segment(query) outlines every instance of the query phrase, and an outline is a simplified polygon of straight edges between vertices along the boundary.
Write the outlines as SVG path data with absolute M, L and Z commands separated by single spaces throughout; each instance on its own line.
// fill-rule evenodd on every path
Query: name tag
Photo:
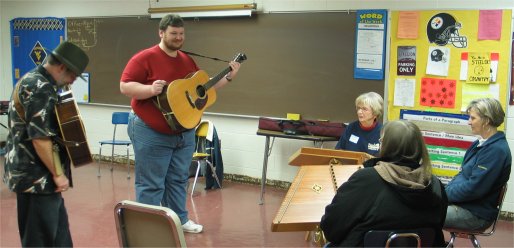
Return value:
M 378 151 L 380 148 L 380 143 L 375 143 L 377 144 L 368 144 L 368 150 L 374 151 Z
M 358 142 L 359 138 L 359 137 L 352 134 L 349 140 L 351 142 L 356 144 Z

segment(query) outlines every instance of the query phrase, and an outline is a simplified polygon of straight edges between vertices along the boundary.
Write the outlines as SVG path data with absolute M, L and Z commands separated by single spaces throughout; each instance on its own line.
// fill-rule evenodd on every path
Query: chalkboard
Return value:
M 326 119 L 334 121 L 351 121 L 356 119 L 354 99 L 363 92 L 374 91 L 382 95 L 384 91 L 384 81 L 353 79 L 353 72 L 355 41 L 355 13 L 275 13 L 271 14 L 260 14 L 250 17 L 185 19 L 186 39 L 183 50 L 230 60 L 239 52 L 245 53 L 248 58 L 243 64 L 236 79 L 218 91 L 218 100 L 207 112 L 257 116 L 285 117 L 286 113 L 300 113 L 305 119 Z M 130 99 L 119 92 L 119 82 L 121 73 L 129 59 L 137 52 L 158 43 L 158 21 L 145 16 L 133 17 L 83 18 L 68 18 L 68 29 L 67 38 L 85 49 L 90 57 L 90 64 L 86 70 L 90 73 L 91 89 L 90 102 L 108 104 L 129 105 Z M 196 63 L 212 77 L 228 67 L 227 63 L 195 57 Z

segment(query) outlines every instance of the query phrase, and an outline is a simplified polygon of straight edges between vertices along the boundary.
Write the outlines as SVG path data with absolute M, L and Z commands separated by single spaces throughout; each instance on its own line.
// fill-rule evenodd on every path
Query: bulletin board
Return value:
M 505 111 L 508 103 L 507 96 L 511 86 L 509 81 L 512 31 L 511 26 L 512 10 L 435 10 L 431 11 L 391 11 L 391 38 L 389 74 L 387 86 L 388 102 L 388 120 L 407 119 L 416 123 L 422 131 L 433 163 L 433 173 L 448 181 L 458 172 L 465 151 L 476 138 L 470 131 L 465 110 L 472 98 L 493 97 L 500 101 Z M 498 128 L 504 130 L 504 124 Z

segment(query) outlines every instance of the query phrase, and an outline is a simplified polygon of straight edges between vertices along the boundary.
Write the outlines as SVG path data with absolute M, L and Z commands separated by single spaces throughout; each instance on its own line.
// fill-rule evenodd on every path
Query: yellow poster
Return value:
M 492 98 L 499 99 L 500 94 L 499 89 L 499 84 L 493 83 L 487 85 L 483 84 L 472 84 L 464 83 L 462 87 L 462 98 L 461 111 L 464 112 L 466 111 L 467 107 L 472 100 L 480 98 Z
M 484 84 L 489 84 L 490 80 L 490 74 L 491 64 L 490 57 L 488 53 L 482 53 L 470 52 L 468 58 L 468 76 L 466 81 L 467 83 Z
M 391 34 L 388 82 L 387 120 L 394 120 L 399 119 L 402 110 L 432 111 L 445 113 L 462 114 L 470 100 L 486 95 L 496 97 L 505 109 L 507 105 L 507 93 L 510 88 L 509 82 L 511 37 L 512 9 L 501 10 L 501 33 L 499 39 L 478 39 L 479 16 L 480 10 L 427 10 L 419 11 L 418 32 L 417 39 L 400 39 L 397 34 L 402 31 L 398 29 L 400 18 L 400 11 L 391 11 Z M 416 71 L 414 75 L 402 76 L 406 78 L 415 80 L 414 106 L 395 106 L 395 90 L 398 76 L 398 48 L 405 46 L 415 47 L 417 52 L 415 61 Z M 424 93 L 422 89 L 423 78 L 433 78 L 445 80 L 456 80 L 454 100 L 455 104 L 450 109 L 446 105 L 436 106 L 432 105 L 428 106 L 423 104 Z M 447 57 L 448 71 L 444 75 L 438 74 L 427 74 L 427 69 L 432 53 L 427 53 L 431 47 L 441 50 L 448 50 L 448 54 L 454 55 Z M 504 124 L 499 129 L 503 130 Z

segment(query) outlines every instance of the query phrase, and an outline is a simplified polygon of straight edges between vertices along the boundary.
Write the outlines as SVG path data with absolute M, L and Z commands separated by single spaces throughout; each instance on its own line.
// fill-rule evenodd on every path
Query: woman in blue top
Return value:
M 468 105 L 467 110 L 472 133 L 480 136 L 465 153 L 461 170 L 445 188 L 449 203 L 445 223 L 445 228 L 455 228 L 467 230 L 477 230 L 484 229 L 491 225 L 497 216 L 498 212 L 496 205 L 502 186 L 508 181 L 511 169 L 511 153 L 504 133 L 496 129 L 504 122 L 505 114 L 498 100 L 490 98 L 475 99 Z
M 378 94 L 374 92 L 367 92 L 369 93 L 364 93 L 357 97 L 355 102 L 358 120 L 351 123 L 347 126 L 335 148 L 335 149 L 339 149 L 362 152 L 365 152 L 374 156 L 378 154 L 380 146 L 379 138 L 382 124 L 377 121 L 382 116 L 383 110 L 383 98 Z

